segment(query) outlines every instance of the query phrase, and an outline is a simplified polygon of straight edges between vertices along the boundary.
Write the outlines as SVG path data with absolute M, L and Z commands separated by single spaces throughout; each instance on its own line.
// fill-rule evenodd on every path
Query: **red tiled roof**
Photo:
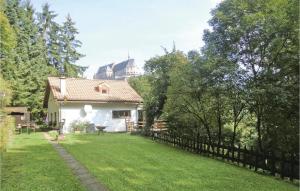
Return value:
M 126 81 L 116 80 L 94 80 L 75 78 L 65 78 L 66 82 L 66 95 L 63 97 L 60 92 L 60 82 L 58 77 L 48 77 L 48 86 L 53 94 L 55 99 L 59 100 L 74 101 L 82 101 L 105 102 L 133 102 L 137 103 L 142 102 L 142 98 L 137 93 Z M 108 85 L 109 89 L 107 94 L 103 94 L 97 90 L 97 86 L 104 83 Z

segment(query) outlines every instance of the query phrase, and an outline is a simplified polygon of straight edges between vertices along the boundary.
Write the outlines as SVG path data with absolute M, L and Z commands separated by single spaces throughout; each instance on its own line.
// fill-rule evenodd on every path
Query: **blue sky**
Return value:
M 154 56 L 163 54 L 162 46 L 171 50 L 174 41 L 177 49 L 187 52 L 194 49 L 199 50 L 203 45 L 202 38 L 203 30 L 209 27 L 207 22 L 210 18 L 210 10 L 215 7 L 220 0 L 83 0 L 31 0 L 36 10 L 41 11 L 42 5 L 48 2 L 52 10 L 58 14 L 56 21 L 60 23 L 63 22 L 67 14 L 70 14 L 74 21 L 79 32 L 78 38 L 83 44 L 80 52 L 87 55 L 76 63 L 79 65 L 89 66 L 85 76 L 91 78 L 99 66 L 105 65 L 113 62 L 117 63 L 128 58 L 128 51 L 131 58 L 135 59 L 138 66 L 142 68 L 145 61 Z

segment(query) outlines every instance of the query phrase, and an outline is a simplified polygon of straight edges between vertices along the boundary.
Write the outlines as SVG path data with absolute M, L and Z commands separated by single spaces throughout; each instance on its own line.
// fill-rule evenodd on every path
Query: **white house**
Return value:
M 126 131 L 126 126 L 125 119 L 132 122 L 137 123 L 142 111 L 142 99 L 130 85 L 126 81 L 114 80 L 93 80 L 76 78 L 50 77 L 48 79 L 46 92 L 44 102 L 44 107 L 47 108 L 47 119 L 52 125 L 58 127 L 59 122 L 65 121 L 62 129 L 63 133 L 69 133 L 71 130 L 71 123 L 76 120 L 83 121 L 88 121 L 97 125 L 106 126 L 105 131 L 111 132 Z

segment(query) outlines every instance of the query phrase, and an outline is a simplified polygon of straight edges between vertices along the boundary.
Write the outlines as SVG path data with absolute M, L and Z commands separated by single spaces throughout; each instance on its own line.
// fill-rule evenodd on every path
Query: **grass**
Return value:
M 298 187 L 290 183 L 285 182 L 272 177 L 262 175 L 243 168 L 205 157 L 203 157 L 161 144 L 152 141 L 142 137 L 125 134 L 112 134 L 106 133 L 103 135 L 69 135 L 61 144 L 78 160 L 89 169 L 89 171 L 93 174 L 112 191 L 126 190 L 130 191 L 139 190 L 168 190 L 172 191 L 177 190 L 184 190 L 191 191 L 195 190 L 216 191 L 214 190 L 223 191 L 239 190 L 248 191 L 297 191 Z
M 0 173 L 1 180 L 0 189 L 2 191 L 62 191 L 60 190 L 69 191 L 79 191 L 84 190 L 77 179 L 74 176 L 71 171 L 53 148 L 43 137 L 42 133 L 33 133 L 29 135 L 27 134 L 16 135 L 13 137 L 13 141 L 6 152 L 2 153 L 1 162 L 2 166 Z

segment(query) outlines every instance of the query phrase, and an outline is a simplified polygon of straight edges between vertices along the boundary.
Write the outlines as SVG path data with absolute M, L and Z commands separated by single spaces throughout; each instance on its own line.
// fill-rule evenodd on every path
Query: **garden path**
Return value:
M 81 164 L 70 154 L 60 145 L 59 145 L 57 141 L 52 140 L 52 138 L 48 133 L 44 133 L 45 140 L 46 139 L 47 139 L 49 143 L 53 145 L 53 146 L 71 169 L 75 176 L 79 179 L 83 186 L 84 186 L 90 191 L 108 191 L 108 189 L 102 184 Z

